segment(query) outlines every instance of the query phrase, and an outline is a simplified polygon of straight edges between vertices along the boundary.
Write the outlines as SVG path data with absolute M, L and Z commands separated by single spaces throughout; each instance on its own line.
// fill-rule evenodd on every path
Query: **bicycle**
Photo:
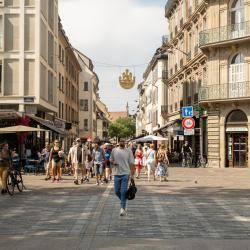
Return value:
M 183 155 L 182 163 L 182 167 L 191 167 L 192 163 L 192 157 L 190 153 L 183 153 L 182 157 Z
M 15 185 L 20 192 L 22 192 L 24 188 L 24 186 L 21 172 L 18 170 L 12 167 L 11 166 L 8 170 L 8 176 L 7 174 L 6 185 L 7 191 L 11 197 L 12 196 L 13 196 L 15 189 Z
M 205 158 L 201 155 L 200 154 L 196 163 L 196 167 L 203 167 L 203 168 L 207 167 L 207 163 Z

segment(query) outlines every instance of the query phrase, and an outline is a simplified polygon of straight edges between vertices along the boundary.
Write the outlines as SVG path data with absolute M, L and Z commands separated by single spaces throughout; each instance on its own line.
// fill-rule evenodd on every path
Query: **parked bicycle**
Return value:
M 196 163 L 196 167 L 203 167 L 203 168 L 207 167 L 207 162 L 205 158 L 201 155 L 200 156 L 199 154 L 198 159 Z
M 8 171 L 8 173 L 6 183 L 7 192 L 12 196 L 14 194 L 15 188 L 16 186 L 20 193 L 21 192 L 23 191 L 24 187 L 21 171 L 17 169 L 12 166 L 11 166 Z

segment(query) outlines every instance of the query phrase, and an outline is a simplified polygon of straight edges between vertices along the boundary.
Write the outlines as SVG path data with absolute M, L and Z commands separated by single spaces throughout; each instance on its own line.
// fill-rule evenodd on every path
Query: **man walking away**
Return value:
M 105 161 L 105 154 L 102 148 L 101 147 L 101 142 L 98 140 L 96 140 L 95 143 L 94 150 L 93 148 L 92 156 L 94 163 L 94 167 L 96 178 L 96 185 L 99 185 L 99 183 L 103 184 L 102 178 L 103 172 L 103 164 Z
M 126 194 L 128 187 L 129 176 L 133 177 L 134 173 L 134 159 L 132 151 L 129 149 L 125 148 L 125 140 L 121 139 L 119 143 L 119 147 L 115 148 L 111 153 L 110 162 L 111 162 L 113 166 L 114 180 L 114 186 L 116 195 L 117 195 L 121 202 L 120 216 L 122 216 L 126 215 Z

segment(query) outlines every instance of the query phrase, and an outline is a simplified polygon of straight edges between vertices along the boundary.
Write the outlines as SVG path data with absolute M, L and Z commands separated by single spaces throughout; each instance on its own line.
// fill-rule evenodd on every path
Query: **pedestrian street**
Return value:
M 101 186 L 95 186 L 94 178 L 88 183 L 77 185 L 72 184 L 72 177 L 64 176 L 64 180 L 59 183 L 46 182 L 42 175 L 38 176 L 30 175 L 24 177 L 26 189 L 23 193 L 16 192 L 13 197 L 6 195 L 0 197 L 1 210 L 0 225 L 0 249 L 108 249 L 249 249 L 250 225 L 249 177 L 250 169 L 196 169 L 170 168 L 169 182 L 146 181 L 146 176 L 136 181 L 138 190 L 135 200 L 128 202 L 128 215 L 120 218 L 119 213 L 120 206 L 117 198 L 114 194 L 113 183 L 105 184 Z

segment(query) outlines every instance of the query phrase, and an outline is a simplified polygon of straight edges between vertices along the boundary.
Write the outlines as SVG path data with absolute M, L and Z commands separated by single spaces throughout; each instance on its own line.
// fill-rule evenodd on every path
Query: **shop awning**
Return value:
M 154 133 L 161 132 L 165 132 L 163 133 L 168 132 L 168 128 L 169 128 L 177 123 L 181 123 L 181 119 L 177 119 L 172 121 L 171 121 L 165 125 L 161 127 L 154 131 L 152 132 Z
M 36 116 L 30 115 L 27 116 L 41 125 L 49 129 L 50 130 L 55 132 L 61 135 L 65 135 L 66 133 L 66 132 L 60 129 L 55 127 L 55 126 L 49 123 L 50 122 L 46 120 Z
M 3 133 L 13 133 L 30 132 L 43 132 L 47 130 L 32 127 L 20 125 L 16 125 L 18 126 L 14 126 L 8 127 L 0 128 L 0 134 Z

